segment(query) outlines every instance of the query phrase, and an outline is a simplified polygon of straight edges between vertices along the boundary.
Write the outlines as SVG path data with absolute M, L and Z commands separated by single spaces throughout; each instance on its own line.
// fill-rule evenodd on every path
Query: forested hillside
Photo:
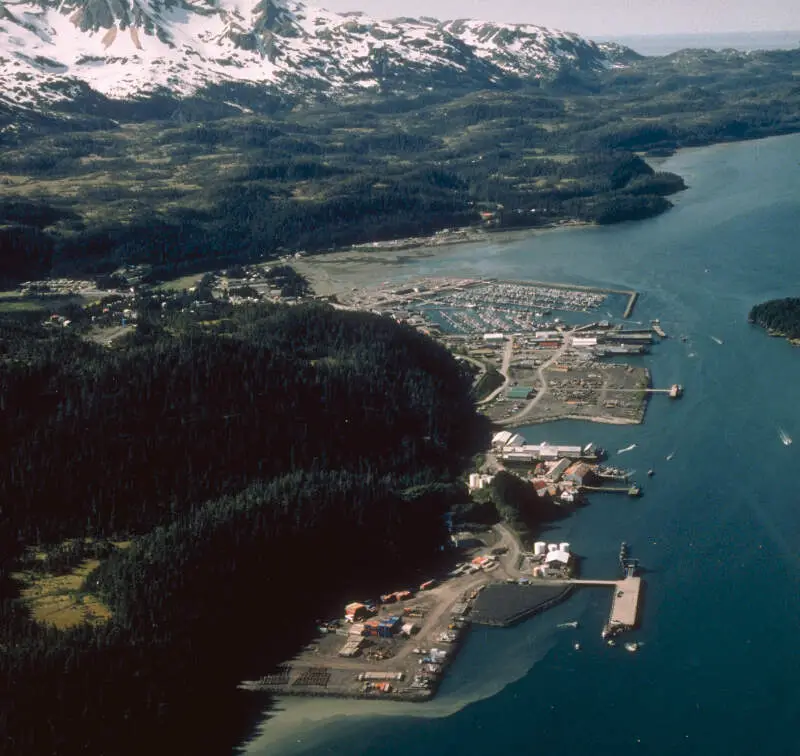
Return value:
M 341 611 L 340 603 L 354 592 L 373 593 L 387 579 L 413 578 L 436 557 L 446 537 L 442 515 L 465 496 L 456 479 L 466 458 L 486 443 L 487 429 L 471 407 L 468 378 L 445 350 L 416 332 L 384 318 L 316 306 L 254 306 L 238 309 L 206 330 L 152 329 L 148 337 L 111 350 L 81 341 L 77 336 L 6 318 L 0 325 L 0 361 L 2 594 L 0 622 L 0 730 L 9 754 L 70 753 L 226 753 L 245 728 L 235 683 L 281 660 L 303 643 L 318 616 Z M 90 556 L 98 565 L 77 591 L 103 601 L 112 618 L 59 630 L 32 620 L 29 604 L 18 597 L 17 574 L 63 573 Z M 214 722 L 197 719 L 200 710 L 219 713 Z
M 764 302 L 754 306 L 749 313 L 748 320 L 753 323 L 759 325 L 776 334 L 792 339 L 800 339 L 800 298 L 784 298 Z

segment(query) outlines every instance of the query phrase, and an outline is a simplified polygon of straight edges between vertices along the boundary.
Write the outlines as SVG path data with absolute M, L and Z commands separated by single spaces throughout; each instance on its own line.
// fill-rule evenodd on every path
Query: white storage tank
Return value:
M 566 553 L 570 553 L 570 544 L 567 542 L 561 542 L 559 545 L 559 550 Z
M 548 544 L 547 548 L 549 552 L 553 552 L 558 550 L 558 545 L 553 543 L 549 544 Z
M 471 473 L 469 476 L 469 486 L 470 490 L 474 490 L 480 487 L 480 475 L 477 473 Z
M 547 544 L 544 542 L 538 541 L 540 542 L 535 542 L 534 547 L 534 555 L 539 556 L 544 555 L 546 551 Z

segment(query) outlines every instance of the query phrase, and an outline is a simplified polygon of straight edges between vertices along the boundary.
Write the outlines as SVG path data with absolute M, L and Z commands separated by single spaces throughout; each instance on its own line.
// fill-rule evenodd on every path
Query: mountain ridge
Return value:
M 291 0 L 0 0 L 0 99 L 11 104 L 39 108 L 79 98 L 84 87 L 111 99 L 135 99 L 162 92 L 185 98 L 210 85 L 237 82 L 260 86 L 285 94 L 328 97 L 370 91 L 422 91 L 450 82 L 484 87 L 507 86 L 523 80 L 546 80 L 565 72 L 591 73 L 625 65 L 640 56 L 616 43 L 594 43 L 574 34 L 528 24 L 508 24 L 464 19 L 441 21 L 428 17 L 379 20 L 360 12 L 336 13 Z

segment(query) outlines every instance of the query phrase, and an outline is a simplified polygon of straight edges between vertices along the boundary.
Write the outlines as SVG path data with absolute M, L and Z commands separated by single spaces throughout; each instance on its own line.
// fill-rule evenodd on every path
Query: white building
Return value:
M 470 491 L 479 490 L 484 488 L 491 484 L 494 476 L 484 474 L 472 473 L 469 477 L 468 487 Z
M 491 343 L 500 343 L 506 340 L 506 336 L 502 333 L 485 333 L 483 336 L 484 341 Z

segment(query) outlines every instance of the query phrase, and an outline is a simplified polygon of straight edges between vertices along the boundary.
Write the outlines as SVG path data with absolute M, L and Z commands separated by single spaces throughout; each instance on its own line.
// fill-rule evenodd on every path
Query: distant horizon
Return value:
M 736 30 L 701 32 L 696 31 L 686 32 L 648 32 L 609 34 L 602 35 L 608 37 L 627 37 L 631 38 L 636 37 L 704 37 L 738 35 L 783 35 L 800 34 L 800 27 L 797 29 L 790 29 L 786 30 L 776 29 L 771 30 L 767 29 L 763 30 Z
M 682 49 L 734 49 L 742 51 L 763 50 L 790 50 L 800 47 L 800 30 L 779 31 L 751 31 L 703 33 L 697 32 L 679 33 L 601 35 L 588 38 L 596 42 L 614 42 L 630 48 L 642 55 L 649 56 L 667 55 Z
M 760 0 L 756 5 L 749 0 L 703 0 L 702 4 L 691 0 L 598 0 L 575 0 L 562 4 L 547 3 L 536 0 L 523 4 L 516 0 L 303 0 L 312 6 L 323 7 L 336 12 L 359 11 L 379 19 L 428 16 L 443 20 L 469 19 L 514 24 L 530 24 L 578 34 L 587 38 L 630 36 L 696 35 L 766 33 L 782 33 L 800 30 L 800 5 L 783 0 Z

